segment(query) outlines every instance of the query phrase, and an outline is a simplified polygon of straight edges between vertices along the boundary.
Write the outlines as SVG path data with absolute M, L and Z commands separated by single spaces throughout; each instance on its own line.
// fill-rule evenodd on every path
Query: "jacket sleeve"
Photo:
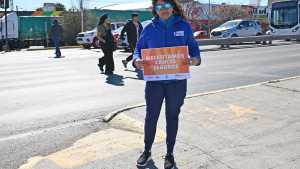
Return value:
M 143 30 L 143 27 L 141 23 L 139 23 L 139 32 L 140 36 Z
M 144 30 L 141 34 L 141 35 L 137 43 L 135 51 L 134 50 L 133 60 L 140 59 L 141 59 L 141 50 L 147 48 L 146 38 L 147 34 L 148 33 Z
M 187 45 L 189 49 L 189 53 L 190 57 L 195 57 L 201 59 L 199 46 L 196 40 L 195 40 L 191 26 L 188 23 L 187 32 Z
M 100 25 L 98 26 L 97 27 L 97 38 L 99 39 L 103 39 L 103 38 L 105 34 L 105 27 L 101 25 Z
M 127 32 L 128 27 L 128 23 L 126 23 L 121 32 L 121 36 L 120 34 L 121 39 L 124 39 L 124 33 Z
M 63 27 L 61 25 L 60 28 L 60 33 L 61 39 L 63 37 L 64 31 Z

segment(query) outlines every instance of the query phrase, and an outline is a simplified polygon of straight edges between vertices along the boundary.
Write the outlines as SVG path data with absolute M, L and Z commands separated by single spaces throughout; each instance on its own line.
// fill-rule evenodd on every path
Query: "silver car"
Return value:
M 240 37 L 257 36 L 258 36 L 263 34 L 261 24 L 260 25 L 259 21 L 253 20 L 244 20 L 241 19 L 237 20 L 232 20 L 227 22 L 216 28 L 211 31 L 211 37 L 212 39 L 223 38 Z

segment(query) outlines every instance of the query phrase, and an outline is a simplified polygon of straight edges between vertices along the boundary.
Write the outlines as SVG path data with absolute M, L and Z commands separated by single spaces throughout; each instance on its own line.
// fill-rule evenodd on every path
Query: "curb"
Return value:
M 147 105 L 145 103 L 141 103 L 139 104 L 138 104 L 130 106 L 123 108 L 120 109 L 112 112 L 105 116 L 102 120 L 103 122 L 108 123 L 112 120 L 115 118 L 113 117 L 115 117 L 121 113 L 127 111 L 137 108 L 143 107 Z
M 27 51 L 36 51 L 49 50 L 53 50 L 56 48 L 52 47 L 46 47 L 48 48 L 43 48 L 31 49 L 29 48 L 25 50 Z M 63 46 L 65 47 L 60 47 L 60 49 L 68 49 L 77 48 L 81 48 L 81 46 Z
M 249 85 L 242 86 L 230 88 L 219 90 L 209 92 L 205 92 L 193 94 L 186 96 L 185 100 L 197 97 L 216 94 L 220 93 L 244 89 L 253 87 L 260 86 L 266 84 L 271 84 L 295 79 L 300 78 L 300 76 L 294 76 L 292 77 L 284 78 L 280 79 L 267 81 L 253 84 Z M 135 105 L 134 105 L 119 109 L 110 113 L 103 118 L 102 121 L 106 123 L 108 123 L 121 113 L 137 108 L 143 107 L 147 105 L 144 103 L 140 103 Z

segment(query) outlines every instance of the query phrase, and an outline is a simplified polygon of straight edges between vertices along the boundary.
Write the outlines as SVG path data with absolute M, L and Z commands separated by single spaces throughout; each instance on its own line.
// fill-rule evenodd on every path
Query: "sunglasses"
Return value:
M 159 4 L 155 5 L 155 8 L 156 12 L 162 11 L 160 10 L 164 9 L 169 9 L 173 7 L 172 4 L 167 2 L 168 3 Z

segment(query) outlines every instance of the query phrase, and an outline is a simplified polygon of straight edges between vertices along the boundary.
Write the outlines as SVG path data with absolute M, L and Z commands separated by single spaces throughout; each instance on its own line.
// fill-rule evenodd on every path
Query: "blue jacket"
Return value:
M 51 28 L 50 33 L 52 40 L 60 40 L 62 37 L 63 30 L 62 26 L 57 23 L 55 23 Z
M 188 46 L 189 52 L 190 57 L 195 57 L 200 59 L 200 53 L 199 46 L 195 39 L 194 40 L 193 32 L 189 23 L 185 21 L 182 17 L 178 16 L 173 16 L 167 21 L 161 21 L 158 17 L 154 18 L 150 24 L 146 26 L 142 33 L 138 42 L 136 48 L 134 55 L 134 59 L 141 58 L 141 49 L 154 48 L 168 47 L 181 46 Z

